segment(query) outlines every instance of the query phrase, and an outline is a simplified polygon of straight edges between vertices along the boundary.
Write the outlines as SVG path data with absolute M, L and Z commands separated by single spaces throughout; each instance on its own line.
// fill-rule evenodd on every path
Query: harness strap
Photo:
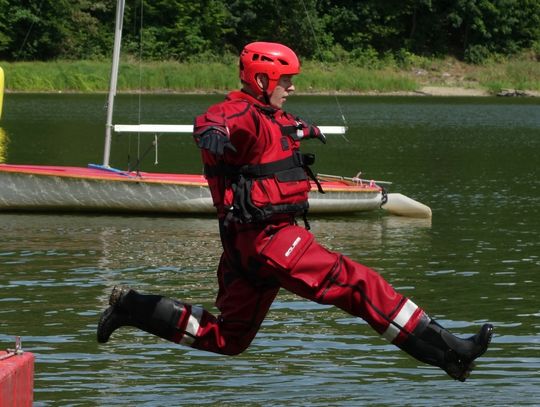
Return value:
M 208 177 L 222 176 L 235 177 L 239 175 L 243 175 L 250 178 L 260 178 L 269 176 L 274 174 L 277 172 L 291 169 L 297 166 L 294 161 L 294 157 L 287 157 L 287 158 L 280 160 L 263 164 L 249 164 L 241 166 L 230 165 L 222 162 L 213 166 L 205 164 L 204 170 L 204 174 Z
M 319 193 L 320 193 L 324 194 L 325 192 L 322 187 L 319 180 L 317 178 L 309 166 L 305 166 L 304 169 L 309 177 L 309 178 L 313 180 L 317 187 Z
M 303 154 L 299 152 L 295 152 L 295 154 L 289 157 L 271 162 L 260 164 L 248 164 L 240 166 L 226 164 L 222 162 L 216 165 L 211 165 L 205 164 L 204 169 L 204 174 L 208 177 L 223 176 L 234 177 L 240 175 L 251 178 L 261 178 L 271 176 L 278 172 L 288 170 L 299 167 L 303 168 L 311 164 L 314 160 L 310 154 Z
M 237 166 L 226 164 L 221 162 L 217 165 L 212 165 L 205 164 L 204 169 L 204 173 L 206 177 L 226 176 L 232 178 L 237 178 L 241 175 L 247 178 L 263 178 L 275 175 L 283 181 L 289 181 L 305 179 L 302 172 L 290 171 L 298 168 L 302 168 L 307 176 L 316 184 L 319 193 L 325 193 L 319 181 L 309 166 L 315 162 L 315 156 L 312 154 L 303 154 L 296 150 L 293 155 L 284 159 L 262 164 L 249 164 L 241 166 Z M 283 173 L 281 178 L 279 172 Z

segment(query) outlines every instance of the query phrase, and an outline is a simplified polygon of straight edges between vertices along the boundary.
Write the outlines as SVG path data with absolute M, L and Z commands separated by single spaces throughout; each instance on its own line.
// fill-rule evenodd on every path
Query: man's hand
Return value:
M 296 120 L 298 132 L 302 131 L 302 138 L 316 138 L 320 140 L 324 144 L 326 144 L 326 137 L 318 127 L 314 125 L 310 124 L 306 122 L 302 119 L 296 116 Z
M 217 130 L 212 129 L 195 138 L 199 148 L 207 150 L 211 153 L 219 156 L 223 155 L 226 149 L 236 153 L 237 151 L 228 136 L 221 132 Z

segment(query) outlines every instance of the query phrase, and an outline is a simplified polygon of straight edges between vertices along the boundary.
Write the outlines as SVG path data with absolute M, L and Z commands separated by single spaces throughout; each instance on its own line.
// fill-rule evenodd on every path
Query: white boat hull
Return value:
M 114 181 L 48 176 L 29 174 L 1 174 L 0 179 L 1 192 L 0 197 L 0 208 L 13 210 L 60 211 L 70 210 L 75 211 L 113 211 L 146 212 L 197 213 L 214 211 L 208 189 L 201 186 L 189 186 L 181 185 L 123 181 Z
M 48 167 L 44 166 L 24 167 L 25 171 L 18 171 L 18 166 L 0 165 L 0 210 L 37 211 L 134 212 L 192 214 L 215 213 L 207 185 L 201 176 L 174 174 L 144 174 L 140 177 L 132 175 L 129 176 L 89 169 L 73 167 Z M 380 190 L 372 187 L 358 188 L 333 183 L 329 183 L 325 194 L 320 194 L 315 188 L 310 194 L 310 213 L 340 213 L 376 210 L 380 208 L 382 196 Z

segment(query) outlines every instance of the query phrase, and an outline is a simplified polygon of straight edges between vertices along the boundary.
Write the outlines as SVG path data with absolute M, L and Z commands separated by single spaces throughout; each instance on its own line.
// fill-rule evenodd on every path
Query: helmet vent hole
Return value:
M 286 61 L 282 59 L 278 59 L 279 62 L 283 65 L 288 65 L 290 64 Z
M 263 55 L 262 57 L 261 55 L 261 60 L 263 61 L 272 62 L 274 61 L 270 58 Z

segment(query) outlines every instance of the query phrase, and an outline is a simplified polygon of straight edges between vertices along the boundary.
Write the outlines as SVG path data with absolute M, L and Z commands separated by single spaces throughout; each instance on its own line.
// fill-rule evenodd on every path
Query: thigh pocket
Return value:
M 268 238 L 259 243 L 258 251 L 261 256 L 275 265 L 285 270 L 291 271 L 312 243 L 314 239 L 313 235 L 304 228 L 294 225 L 290 225 L 279 230 Z

